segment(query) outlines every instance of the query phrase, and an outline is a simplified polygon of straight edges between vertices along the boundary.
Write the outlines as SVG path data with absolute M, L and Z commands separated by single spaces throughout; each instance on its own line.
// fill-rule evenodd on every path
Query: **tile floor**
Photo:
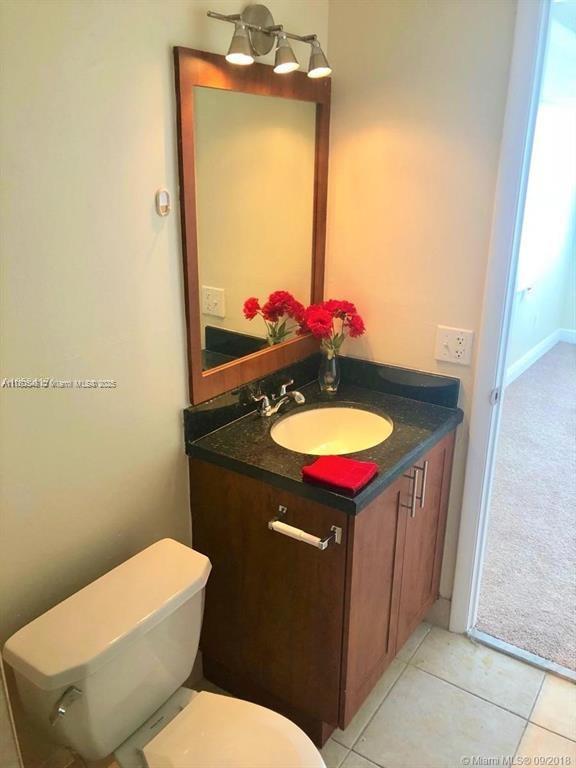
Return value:
M 346 730 L 336 730 L 321 752 L 328 768 L 460 768 L 467 765 L 506 766 L 503 757 L 517 757 L 517 765 L 576 766 L 576 685 L 545 673 L 505 655 L 425 623 L 418 627 Z
M 321 751 L 327 768 L 460 768 L 468 766 L 490 766 L 501 768 L 510 765 L 509 759 L 515 757 L 514 766 L 576 768 L 576 685 L 548 674 L 466 638 L 423 623 L 418 627 L 394 660 L 346 730 L 336 730 Z M 204 679 L 195 689 L 226 693 Z M 114 762 L 104 768 L 119 768 Z

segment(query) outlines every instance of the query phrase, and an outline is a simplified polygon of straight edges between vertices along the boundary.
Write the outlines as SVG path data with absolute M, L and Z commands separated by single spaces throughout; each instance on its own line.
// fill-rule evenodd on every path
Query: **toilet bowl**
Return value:
M 147 768 L 185 768 L 196 766 L 203 768 L 281 768 L 288 766 L 326 768 L 318 751 L 304 732 L 288 719 L 266 708 L 231 697 L 203 691 L 198 692 L 180 688 L 161 710 L 156 713 L 134 734 L 115 751 L 115 758 L 122 768 L 141 768 L 143 754 Z
M 121 768 L 326 768 L 320 754 L 306 734 L 287 718 L 256 704 L 204 691 L 193 691 L 181 686 L 189 678 L 197 652 L 201 627 L 204 591 L 211 567 L 207 557 L 170 539 L 164 539 L 144 550 L 22 628 L 5 643 L 2 656 L 14 671 L 19 694 L 24 708 L 51 741 L 67 746 L 86 760 L 97 760 L 113 753 Z

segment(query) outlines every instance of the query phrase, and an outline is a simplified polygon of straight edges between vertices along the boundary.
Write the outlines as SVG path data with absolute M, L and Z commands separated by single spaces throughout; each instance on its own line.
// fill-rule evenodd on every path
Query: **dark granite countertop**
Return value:
M 321 396 L 318 385 L 314 382 L 300 389 L 306 397 L 306 405 L 287 404 L 276 416 L 266 418 L 252 412 L 196 440 L 187 442 L 187 455 L 204 460 L 262 480 L 275 486 L 355 515 L 412 465 L 447 433 L 455 429 L 462 420 L 463 415 L 460 409 L 441 406 L 362 388 L 351 384 L 342 385 L 337 396 L 329 400 Z M 376 462 L 379 467 L 379 474 L 356 496 L 350 497 L 302 481 L 301 470 L 304 465 L 312 463 L 317 457 L 291 451 L 276 444 L 270 434 L 271 426 L 292 411 L 343 404 L 350 405 L 387 416 L 394 422 L 394 431 L 386 441 L 369 449 L 348 455 L 356 459 Z

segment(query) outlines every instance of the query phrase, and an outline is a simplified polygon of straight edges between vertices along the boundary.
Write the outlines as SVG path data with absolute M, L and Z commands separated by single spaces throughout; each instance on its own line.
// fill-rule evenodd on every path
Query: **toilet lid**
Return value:
M 286 718 L 272 711 L 254 704 L 230 697 L 201 691 L 189 703 L 143 750 L 149 768 L 325 768 L 325 764 L 313 743 L 302 730 Z

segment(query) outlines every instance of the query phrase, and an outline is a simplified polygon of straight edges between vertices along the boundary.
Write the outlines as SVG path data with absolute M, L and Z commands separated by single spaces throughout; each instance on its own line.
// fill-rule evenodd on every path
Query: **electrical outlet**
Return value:
M 471 365 L 474 332 L 470 330 L 460 329 L 443 326 L 437 326 L 435 354 L 435 358 L 442 361 L 465 365 Z
M 225 293 L 224 289 L 205 286 L 202 286 L 202 314 L 223 318 L 226 316 L 225 307 Z

